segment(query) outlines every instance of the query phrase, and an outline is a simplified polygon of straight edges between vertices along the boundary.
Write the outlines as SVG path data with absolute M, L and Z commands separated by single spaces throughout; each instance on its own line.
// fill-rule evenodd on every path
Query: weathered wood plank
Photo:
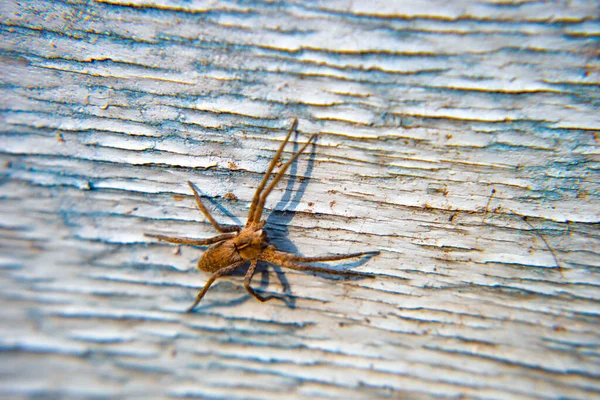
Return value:
M 384 1 L 239 2 L 121 1 L 0 3 L 2 99 L 0 149 L 2 175 L 0 284 L 3 301 L 1 340 L 1 397 L 80 397 L 327 398 L 421 398 L 465 396 L 476 398 L 593 398 L 600 394 L 600 274 L 599 84 L 600 80 L 598 7 L 595 1 L 553 2 L 517 1 L 404 2 Z M 240 274 L 218 281 L 193 315 L 182 313 L 208 278 L 194 269 L 202 249 L 170 246 L 144 237 L 144 232 L 203 238 L 215 233 L 196 208 L 186 181 L 192 180 L 209 200 L 211 209 L 223 223 L 244 223 L 252 193 L 294 117 L 300 120 L 297 144 L 319 132 L 317 144 L 291 170 L 267 204 L 269 233 L 279 248 L 307 255 L 381 249 L 379 257 L 342 265 L 378 275 L 376 280 L 342 280 L 264 266 L 254 284 L 262 291 L 288 294 L 287 301 L 260 304 L 245 293 Z

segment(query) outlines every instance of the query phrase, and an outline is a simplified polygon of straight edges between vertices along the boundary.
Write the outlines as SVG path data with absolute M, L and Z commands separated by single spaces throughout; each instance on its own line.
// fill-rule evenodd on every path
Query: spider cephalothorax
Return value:
M 250 284 L 259 260 L 292 269 L 304 271 L 312 271 L 345 276 L 354 276 L 375 277 L 372 275 L 350 271 L 342 271 L 301 264 L 301 263 L 339 260 L 367 255 L 375 255 L 380 251 L 374 251 L 332 255 L 316 257 L 304 257 L 280 251 L 273 245 L 269 244 L 268 236 L 264 230 L 265 221 L 261 218 L 267 197 L 289 167 L 308 146 L 316 135 L 312 135 L 306 144 L 283 165 L 269 186 L 265 188 L 267 182 L 282 153 L 283 149 L 298 124 L 295 119 L 285 139 L 278 149 L 254 195 L 249 211 L 247 223 L 244 227 L 236 226 L 225 226 L 217 223 L 203 204 L 200 196 L 191 182 L 187 181 L 194 194 L 198 207 L 215 228 L 221 234 L 211 238 L 200 240 L 164 236 L 160 235 L 147 234 L 145 235 L 172 243 L 204 246 L 211 245 L 203 254 L 198 262 L 198 269 L 213 273 L 197 296 L 196 300 L 186 312 L 190 312 L 200 301 L 211 285 L 217 278 L 230 273 L 240 266 L 250 262 L 245 278 L 244 285 L 247 291 L 262 302 L 278 297 L 273 295 L 264 297 L 255 292 Z

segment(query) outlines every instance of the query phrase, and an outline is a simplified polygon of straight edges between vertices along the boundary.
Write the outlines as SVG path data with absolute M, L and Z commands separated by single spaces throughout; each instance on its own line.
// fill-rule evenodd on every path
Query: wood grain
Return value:
M 599 18 L 597 2 L 481 1 L 294 1 L 278 2 L 109 0 L 0 2 L 0 73 L 1 81 L 0 291 L 2 298 L 0 337 L 0 395 L 4 398 L 146 398 L 189 397 L 234 399 L 327 398 L 359 399 L 464 397 L 483 399 L 591 398 L 600 396 L 600 205 Z M 334 266 L 373 273 L 378 279 L 347 280 L 263 266 L 253 283 L 260 292 L 286 293 L 286 302 L 259 303 L 244 292 L 242 274 L 218 280 L 194 314 L 183 314 L 208 277 L 194 269 L 202 249 L 168 245 L 142 236 L 147 233 L 204 238 L 216 234 L 197 209 L 186 181 L 195 183 L 220 222 L 243 224 L 252 195 L 293 118 L 299 118 L 298 134 L 284 152 L 286 158 L 313 133 L 319 133 L 317 143 L 293 167 L 267 203 L 269 234 L 279 248 L 307 255 L 381 249 L 379 257 Z

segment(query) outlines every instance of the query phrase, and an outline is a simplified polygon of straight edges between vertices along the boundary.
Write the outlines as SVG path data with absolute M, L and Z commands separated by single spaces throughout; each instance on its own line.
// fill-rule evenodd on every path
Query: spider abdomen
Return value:
M 238 262 L 242 260 L 242 258 L 238 253 L 233 240 L 227 240 L 215 244 L 209 247 L 203 254 L 199 260 L 197 266 L 199 270 L 210 272 L 214 272 Z

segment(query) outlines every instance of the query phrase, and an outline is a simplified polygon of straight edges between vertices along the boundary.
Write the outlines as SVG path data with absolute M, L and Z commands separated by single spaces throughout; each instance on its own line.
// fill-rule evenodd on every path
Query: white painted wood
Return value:
M 250 2 L 110 1 L 94 2 L 2 2 L 0 158 L 2 162 L 0 283 L 2 298 L 0 395 L 4 398 L 111 398 L 115 397 L 288 398 L 591 398 L 599 396 L 600 223 L 598 10 L 596 2 L 472 1 L 329 1 Z M 376 280 L 344 280 L 263 266 L 253 285 L 262 292 L 287 293 L 288 302 L 259 303 L 244 292 L 242 273 L 216 282 L 194 314 L 183 314 L 208 277 L 194 268 L 202 249 L 169 245 L 143 237 L 144 232 L 203 238 L 216 234 L 196 208 L 186 180 L 200 188 L 219 222 L 243 224 L 253 192 L 290 124 L 296 116 L 300 121 L 295 143 L 303 143 L 311 133 L 319 133 L 318 143 L 290 170 L 290 178 L 279 185 L 267 203 L 268 227 L 274 243 L 282 249 L 308 255 L 381 249 L 379 257 L 333 266 L 374 273 Z M 299 147 L 289 144 L 285 157 Z

